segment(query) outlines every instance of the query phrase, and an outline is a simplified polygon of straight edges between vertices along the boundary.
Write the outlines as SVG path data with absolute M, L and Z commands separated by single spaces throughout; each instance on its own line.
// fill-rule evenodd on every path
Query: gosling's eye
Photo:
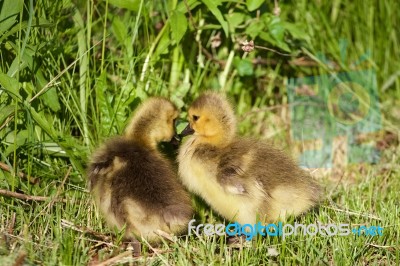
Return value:
M 199 116 L 193 115 L 192 117 L 194 121 L 197 121 L 199 118 Z

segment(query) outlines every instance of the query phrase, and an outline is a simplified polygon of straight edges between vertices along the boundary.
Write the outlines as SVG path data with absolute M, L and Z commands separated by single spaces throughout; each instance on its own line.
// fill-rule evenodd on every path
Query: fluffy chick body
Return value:
M 287 215 L 298 215 L 313 207 L 318 201 L 320 193 L 319 187 L 312 179 L 309 174 L 297 166 L 295 162 L 283 152 L 268 144 L 249 138 L 236 137 L 236 120 L 231 106 L 224 96 L 216 93 L 206 93 L 194 101 L 188 112 L 190 125 L 195 133 L 182 145 L 178 156 L 180 177 L 184 185 L 191 191 L 199 195 L 215 210 L 227 219 L 250 224 L 258 221 L 273 222 L 283 218 Z
M 141 236 L 152 242 L 159 240 L 155 231 L 159 230 L 175 234 L 183 232 L 192 216 L 193 212 L 189 195 L 179 181 L 171 163 L 157 150 L 157 143 L 170 140 L 175 135 L 174 122 L 179 113 L 176 108 L 169 100 L 162 98 L 150 98 L 139 107 L 127 128 L 124 135 L 109 140 L 93 154 L 88 170 L 89 186 L 95 201 L 110 227 L 115 227 L 120 230 L 126 225 L 126 237 Z

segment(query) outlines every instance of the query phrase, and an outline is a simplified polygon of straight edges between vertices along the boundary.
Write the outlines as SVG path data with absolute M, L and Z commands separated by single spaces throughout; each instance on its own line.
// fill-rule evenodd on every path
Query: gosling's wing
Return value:
M 251 149 L 249 149 L 250 145 L 246 147 L 245 143 L 237 143 L 225 149 L 223 156 L 221 156 L 218 167 L 217 174 L 217 180 L 225 189 L 227 191 L 234 194 L 247 194 L 249 190 L 248 186 L 249 180 L 247 173 L 254 156 L 253 155 Z
M 92 157 L 91 161 L 88 168 L 88 174 L 91 175 L 97 175 L 100 171 L 101 169 L 106 168 L 110 166 L 112 162 L 113 156 L 106 147 L 103 147 L 98 150 L 95 153 Z
M 127 152 L 127 146 L 124 140 L 120 138 L 115 138 L 107 141 L 99 148 L 94 152 L 90 159 L 90 162 L 88 166 L 87 173 L 89 184 L 89 189 L 93 188 L 96 184 L 96 182 L 103 178 L 109 172 L 114 170 L 114 160 L 117 156 L 122 158 Z
M 240 167 L 241 166 L 230 164 L 232 165 L 220 165 L 218 168 L 217 181 L 223 186 L 226 191 L 231 193 L 234 194 L 247 194 L 246 185 L 243 178 L 242 179 L 243 171 Z
M 87 170 L 88 184 L 89 189 L 92 190 L 96 185 L 98 181 L 102 179 L 102 177 L 112 165 L 113 156 L 112 155 L 107 147 L 107 145 L 104 145 L 104 146 L 95 151 L 95 152 L 92 156 Z

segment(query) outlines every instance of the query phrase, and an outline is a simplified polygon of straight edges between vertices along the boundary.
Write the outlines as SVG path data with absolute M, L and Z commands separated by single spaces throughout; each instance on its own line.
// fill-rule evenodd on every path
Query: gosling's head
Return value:
M 140 142 L 141 144 L 155 148 L 159 142 L 171 141 L 175 134 L 175 120 L 178 116 L 179 112 L 175 105 L 170 101 L 164 98 L 158 97 L 154 97 L 148 99 L 139 106 L 131 120 L 125 131 L 125 136 L 130 139 Z
M 194 130 L 194 135 L 202 142 L 218 146 L 224 146 L 231 142 L 236 133 L 236 120 L 233 109 L 229 102 L 224 95 L 214 92 L 206 92 L 200 96 L 193 102 L 188 111 L 189 127 Z

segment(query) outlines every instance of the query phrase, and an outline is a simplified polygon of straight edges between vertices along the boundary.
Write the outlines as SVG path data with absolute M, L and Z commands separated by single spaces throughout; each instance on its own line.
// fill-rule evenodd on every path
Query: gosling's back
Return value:
M 119 192 L 113 194 L 113 200 L 117 204 L 126 198 L 130 198 L 139 202 L 146 208 L 156 210 L 174 202 L 179 203 L 179 195 L 187 195 L 180 188 L 181 186 L 169 161 L 156 151 L 149 149 L 134 141 L 128 140 L 122 137 L 118 137 L 107 142 L 105 146 L 94 156 L 94 160 L 91 165 L 89 171 L 91 173 L 89 177 L 91 185 L 95 187 L 98 182 L 104 181 L 110 179 L 111 190 Z M 102 172 L 109 172 L 104 177 Z
M 171 233 L 178 233 L 184 229 L 193 214 L 189 196 L 177 179 L 176 175 L 167 159 L 163 158 L 158 152 L 144 147 L 139 144 L 122 137 L 118 137 L 107 142 L 93 157 L 89 170 L 90 187 L 96 202 L 105 216 L 107 221 L 111 227 L 115 226 L 120 230 L 126 223 L 126 236 L 142 236 L 151 241 L 157 237 L 155 231 L 159 229 Z

